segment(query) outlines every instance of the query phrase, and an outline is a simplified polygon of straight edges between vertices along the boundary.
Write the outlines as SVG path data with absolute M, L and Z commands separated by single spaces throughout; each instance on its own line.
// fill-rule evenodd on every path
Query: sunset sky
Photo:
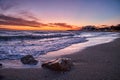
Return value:
M 120 0 L 0 0 L 0 29 L 5 29 L 30 30 L 74 30 L 79 29 L 79 27 L 87 25 L 115 25 L 120 23 Z

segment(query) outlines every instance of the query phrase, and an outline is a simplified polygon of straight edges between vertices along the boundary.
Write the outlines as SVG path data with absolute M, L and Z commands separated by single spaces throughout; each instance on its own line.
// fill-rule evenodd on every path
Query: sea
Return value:
M 32 68 L 29 65 L 25 66 L 22 63 L 21 65 L 20 58 L 21 58 L 26 55 L 30 55 L 34 56 L 34 58 L 40 61 L 50 59 L 56 56 L 60 56 L 68 54 L 71 54 L 83 49 L 87 47 L 110 42 L 119 37 L 120 33 L 118 32 L 95 32 L 71 31 L 15 31 L 1 30 L 0 33 L 0 63 L 2 63 L 3 64 L 5 68 Z M 35 66 L 31 66 L 34 68 L 38 67 L 40 66 L 40 62 L 39 64 Z

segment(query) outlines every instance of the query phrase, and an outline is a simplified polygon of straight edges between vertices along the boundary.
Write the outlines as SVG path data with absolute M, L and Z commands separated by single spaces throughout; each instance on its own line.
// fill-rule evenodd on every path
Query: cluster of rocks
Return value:
M 42 65 L 43 68 L 47 68 L 51 70 L 58 71 L 67 71 L 71 70 L 71 69 L 73 65 L 72 60 L 69 58 L 59 58 L 57 59 L 56 59 L 48 61 L 43 62 Z M 36 60 L 35 59 L 32 55 L 27 55 L 25 56 L 20 59 L 23 64 L 33 65 L 37 65 L 38 61 Z M 0 67 L 1 69 L 3 65 L 0 63 Z

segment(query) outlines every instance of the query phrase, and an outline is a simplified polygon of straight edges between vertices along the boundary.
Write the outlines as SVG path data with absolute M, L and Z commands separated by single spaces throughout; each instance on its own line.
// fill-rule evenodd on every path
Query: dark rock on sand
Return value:
M 1 64 L 3 63 L 0 63 L 0 67 L 1 69 L 3 65 Z
M 38 63 L 37 59 L 36 61 L 32 55 L 27 55 L 21 58 L 21 62 L 24 64 L 36 65 Z
M 43 67 L 56 71 L 69 71 L 73 65 L 73 64 L 70 58 L 59 58 L 54 60 L 48 61 L 43 63 L 42 66 Z

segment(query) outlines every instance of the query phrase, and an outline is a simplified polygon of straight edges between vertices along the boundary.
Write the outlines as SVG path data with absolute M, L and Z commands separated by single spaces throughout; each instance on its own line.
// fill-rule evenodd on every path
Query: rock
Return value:
M 54 60 L 48 61 L 43 63 L 42 66 L 43 67 L 56 71 L 69 71 L 73 65 L 73 64 L 70 58 L 59 58 Z
M 32 55 L 27 55 L 21 58 L 21 62 L 24 64 L 36 65 L 38 63 L 37 59 L 36 61 Z
M 1 69 L 3 65 L 1 64 L 3 63 L 0 63 L 0 67 Z

